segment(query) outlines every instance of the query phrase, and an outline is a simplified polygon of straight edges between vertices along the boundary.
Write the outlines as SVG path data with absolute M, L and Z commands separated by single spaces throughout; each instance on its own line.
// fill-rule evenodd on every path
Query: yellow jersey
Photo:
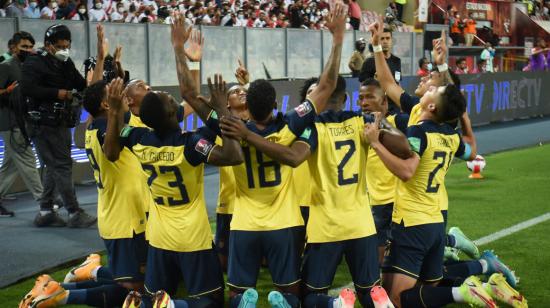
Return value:
M 368 156 L 366 170 L 367 183 L 369 199 L 370 206 L 386 205 L 394 202 L 396 189 L 397 179 L 386 167 L 373 149 L 369 146 Z M 404 133 L 406 133 L 408 119 L 408 115 L 402 113 L 387 115 L 386 119 L 391 125 L 397 128 Z
M 368 201 L 366 176 L 368 145 L 362 139 L 362 134 L 365 122 L 371 122 L 372 118 L 355 112 L 347 111 L 336 112 L 328 109 L 316 118 L 310 134 L 307 129 L 300 138 L 309 140 L 312 151 L 309 162 L 313 182 L 311 190 L 312 194 L 307 234 L 308 243 L 319 243 L 340 241 L 365 237 L 375 234 L 376 230 Z
M 204 163 L 208 161 L 208 157 L 215 146 L 213 137 L 202 130 L 195 132 L 183 132 L 178 129 L 161 138 L 153 131 L 147 128 L 141 128 L 125 127 L 121 133 L 121 143 L 130 149 L 138 159 L 148 176 L 148 184 L 151 190 L 155 203 L 149 210 L 149 218 L 147 228 L 147 233 L 150 245 L 157 248 L 179 252 L 188 252 L 212 249 L 212 236 L 205 203 L 203 181 Z
M 234 204 L 236 196 L 235 192 L 236 188 L 236 184 L 235 177 L 233 173 L 233 168 L 230 166 L 223 167 L 219 167 L 219 192 L 216 213 L 221 214 L 232 214 L 233 212 Z M 222 146 L 222 139 L 218 136 L 216 139 L 216 144 Z
M 122 150 L 118 161 L 114 162 L 109 161 L 103 152 L 102 146 L 107 125 L 107 118 L 96 118 L 88 127 L 85 136 L 85 150 L 93 170 L 98 189 L 98 201 L 97 205 L 98 228 L 100 236 L 104 239 L 132 238 L 134 234 L 139 234 L 145 231 L 146 225 L 145 208 L 149 207 L 153 202 L 152 196 L 144 177 L 138 159 L 127 149 Z
M 258 231 L 268 231 L 304 225 L 299 208 L 301 197 L 296 190 L 296 186 L 293 180 L 295 170 L 289 166 L 280 164 L 264 154 L 251 145 L 243 141 L 242 146 L 245 162 L 237 166 L 232 166 L 236 182 L 236 198 L 231 226 L 231 230 Z M 287 113 L 284 117 L 280 112 L 267 127 L 260 131 L 253 122 L 247 122 L 247 128 L 273 142 L 286 146 L 290 146 L 301 132 L 299 123 L 307 113 L 312 114 L 314 108 L 308 105 L 300 114 L 293 112 Z
M 448 124 L 441 124 L 431 121 L 423 121 L 418 124 L 408 127 L 407 136 L 412 150 L 420 157 L 420 161 L 413 177 L 406 182 L 398 181 L 396 198 L 392 218 L 395 223 L 403 222 L 406 227 L 424 224 L 444 222 L 441 212 L 441 201 L 440 190 L 444 185 L 445 176 L 454 156 L 464 158 L 469 157 L 471 150 L 469 146 L 463 143 L 458 133 Z
M 129 126 L 134 127 L 147 127 L 142 121 L 139 116 L 134 115 L 130 112 L 128 112 L 130 115 L 129 119 L 127 122 Z M 178 122 L 182 122 L 184 120 L 183 115 L 184 117 L 184 107 L 181 105 L 179 105 L 177 113 L 178 121 Z
M 294 174 L 293 179 L 295 186 L 296 191 L 300 196 L 299 205 L 303 207 L 309 207 L 311 200 L 311 175 L 308 161 L 306 159 L 304 162 L 294 169 Z

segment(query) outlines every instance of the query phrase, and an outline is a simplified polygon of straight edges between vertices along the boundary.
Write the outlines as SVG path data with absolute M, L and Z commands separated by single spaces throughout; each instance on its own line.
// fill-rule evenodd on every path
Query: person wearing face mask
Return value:
M 58 6 L 57 2 L 55 0 L 51 0 L 47 3 L 49 4 L 43 8 L 40 13 L 42 19 L 47 19 L 54 20 L 56 17 L 55 11 L 57 10 Z
M 40 9 L 38 5 L 37 0 L 31 0 L 29 3 L 29 5 L 26 9 L 25 7 L 24 16 L 26 18 L 31 18 L 36 19 L 40 18 Z
M 31 192 L 35 200 L 40 201 L 43 190 L 39 175 L 36 168 L 36 163 L 32 147 L 28 144 L 25 127 L 24 114 L 18 107 L 24 104 L 18 100 L 21 99 L 19 83 L 21 79 L 21 66 L 34 47 L 35 41 L 31 34 L 27 32 L 22 31 L 14 34 L 11 40 L 15 44 L 13 57 L 6 61 L 0 64 L 0 134 L 4 142 L 4 157 L 2 165 L 0 168 L 0 199 L 8 192 L 14 181 L 17 174 L 21 175 L 27 187 Z M 8 217 L 15 216 L 13 212 L 6 209 L 2 206 L 0 201 L 0 217 Z
M 103 4 L 101 0 L 95 0 L 94 2 L 94 6 L 89 11 L 89 17 L 90 21 L 97 21 L 101 22 L 104 21 L 108 21 L 108 17 L 107 14 L 103 8 Z
M 76 9 L 75 3 L 71 1 L 65 0 L 58 0 L 58 9 L 56 12 L 56 19 L 59 20 L 67 20 L 72 18 L 75 13 Z
M 352 73 L 352 77 L 358 77 L 361 69 L 366 58 L 364 52 L 366 48 L 366 42 L 364 38 L 359 38 L 355 43 L 355 49 L 348 63 L 348 67 L 349 67 Z
M 37 50 L 37 54 L 28 56 L 22 66 L 21 94 L 29 99 L 28 107 L 30 119 L 32 123 L 32 130 L 31 134 L 41 161 L 47 166 L 45 178 L 52 179 L 44 182 L 44 188 L 40 202 L 40 210 L 34 221 L 35 226 L 40 227 L 54 226 L 59 227 L 66 226 L 74 228 L 82 228 L 94 225 L 97 219 L 87 214 L 79 206 L 73 186 L 71 148 L 72 139 L 70 127 L 74 126 L 79 119 L 74 109 L 73 91 L 83 91 L 86 86 L 86 81 L 76 68 L 74 62 L 70 59 L 71 33 L 67 26 L 56 24 L 47 28 L 44 39 L 44 47 Z M 69 218 L 66 222 L 53 208 L 55 189 L 61 195 L 65 207 L 69 213 Z
M 9 17 L 22 17 L 24 16 L 24 12 L 26 5 L 26 0 L 14 0 L 6 9 L 6 16 Z
M 123 15 L 125 11 L 124 6 L 123 4 L 119 2 L 117 5 L 117 10 L 115 11 L 110 15 L 111 19 L 112 22 L 116 22 L 120 23 L 124 22 L 124 17 Z
M 423 58 L 419 60 L 419 68 L 417 72 L 416 73 L 417 76 L 422 77 L 428 76 L 431 72 L 433 68 L 432 64 L 427 58 Z
M 90 19 L 89 18 L 87 10 L 85 5 L 81 4 L 78 8 L 78 9 L 75 15 L 70 19 L 75 20 L 85 21 Z

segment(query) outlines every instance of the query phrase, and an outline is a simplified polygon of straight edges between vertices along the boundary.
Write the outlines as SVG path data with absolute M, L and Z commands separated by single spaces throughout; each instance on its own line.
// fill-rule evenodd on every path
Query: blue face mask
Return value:
M 432 71 L 433 67 L 432 63 L 428 63 L 427 65 L 427 69 L 428 71 Z

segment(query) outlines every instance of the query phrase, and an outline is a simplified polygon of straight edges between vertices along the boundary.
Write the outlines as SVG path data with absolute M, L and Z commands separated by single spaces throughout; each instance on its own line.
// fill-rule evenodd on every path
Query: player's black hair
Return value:
M 21 31 L 14 33 L 11 40 L 10 39 L 11 44 L 15 45 L 19 44 L 21 40 L 26 40 L 30 41 L 34 46 L 35 42 L 35 41 L 33 37 L 30 33 L 24 31 Z
M 246 97 L 247 105 L 250 114 L 254 120 L 261 121 L 266 119 L 269 115 L 276 107 L 276 92 L 274 88 L 271 83 L 264 79 L 257 79 L 250 84 Z
M 379 81 L 373 78 L 369 78 L 365 80 L 361 83 L 361 86 L 373 86 L 379 89 L 385 95 L 384 91 Z
M 461 81 L 459 75 L 450 70 L 448 70 L 448 72 L 452 80 L 454 85 L 459 89 L 461 88 Z
M 334 103 L 332 104 L 341 103 L 343 98 L 344 99 L 345 99 L 346 91 L 346 83 L 345 79 L 341 76 L 339 75 L 337 80 L 336 87 L 331 96 L 329 99 L 329 103 Z
M 460 117 L 466 110 L 466 101 L 459 88 L 454 85 L 447 85 L 442 95 L 441 99 L 441 103 L 438 107 L 437 117 L 440 122 L 449 122 L 454 120 Z
M 418 64 L 419 68 L 422 68 L 422 65 L 425 63 L 423 62 L 428 62 L 428 59 L 424 57 L 420 59 L 419 58 Z
M 153 129 L 157 134 L 162 135 L 169 130 L 168 115 L 167 105 L 163 101 L 159 93 L 153 92 L 148 92 L 144 97 L 140 107 L 139 114 L 140 118 L 145 125 Z
M 315 77 L 312 77 L 306 80 L 305 81 L 300 91 L 300 102 L 304 102 L 306 100 L 307 94 L 308 91 L 312 84 L 318 83 L 319 78 Z
M 84 92 L 83 103 L 83 107 L 88 113 L 94 117 L 98 116 L 101 110 L 101 102 L 105 99 L 107 82 L 103 80 L 99 80 L 86 88 Z

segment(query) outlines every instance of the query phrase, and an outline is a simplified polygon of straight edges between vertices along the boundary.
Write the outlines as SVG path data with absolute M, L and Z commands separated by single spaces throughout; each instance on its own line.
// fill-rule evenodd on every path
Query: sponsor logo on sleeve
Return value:
M 309 113 L 313 110 L 312 107 L 309 102 L 305 102 L 294 108 L 299 117 L 303 117 Z
M 196 143 L 195 148 L 195 150 L 205 156 L 209 153 L 213 146 L 210 142 L 205 139 L 201 139 Z

